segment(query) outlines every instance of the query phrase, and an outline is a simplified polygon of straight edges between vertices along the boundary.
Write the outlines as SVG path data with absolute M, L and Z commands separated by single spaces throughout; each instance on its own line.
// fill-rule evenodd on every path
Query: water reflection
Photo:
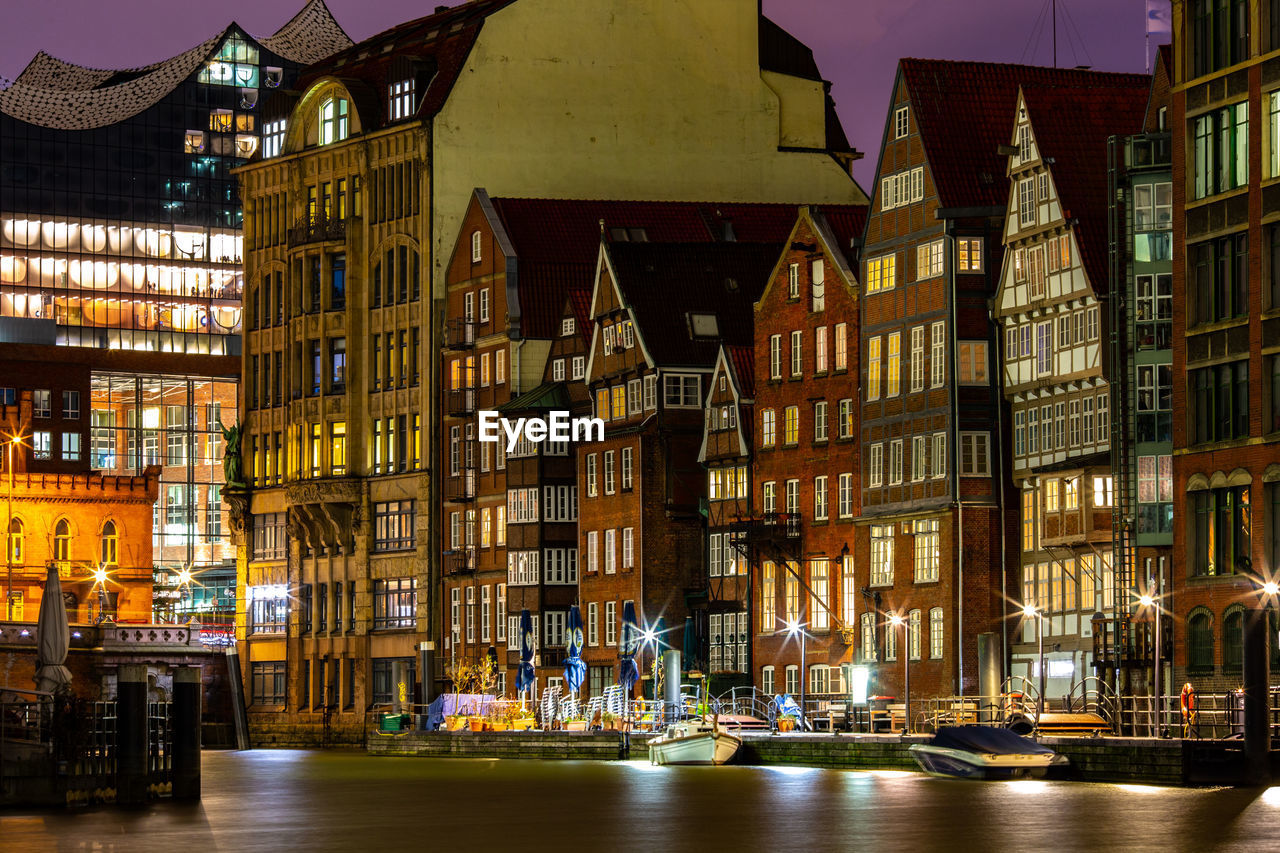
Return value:
M 374 758 L 355 752 L 258 751 L 205 754 L 205 797 L 199 805 L 163 803 L 132 811 L 107 808 L 0 816 L 0 851 L 142 852 L 414 849 L 483 850 L 736 851 L 966 850 L 1033 849 L 1071 850 L 1280 849 L 1280 788 L 1203 790 L 1031 781 L 996 783 L 957 782 L 897 771 L 835 771 L 779 767 L 656 768 L 642 762 L 559 762 Z

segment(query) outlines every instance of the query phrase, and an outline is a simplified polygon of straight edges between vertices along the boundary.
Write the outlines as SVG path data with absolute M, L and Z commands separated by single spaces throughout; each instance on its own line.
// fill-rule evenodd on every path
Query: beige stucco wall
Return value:
M 823 121 L 821 84 L 772 74 L 766 83 L 758 66 L 757 0 L 523 0 L 489 17 L 447 102 L 434 121 L 434 278 L 439 295 L 443 268 L 473 187 L 483 185 L 495 196 L 519 196 L 828 203 L 864 203 L 867 197 L 847 173 L 824 152 L 778 152 L 779 145 L 821 144 Z

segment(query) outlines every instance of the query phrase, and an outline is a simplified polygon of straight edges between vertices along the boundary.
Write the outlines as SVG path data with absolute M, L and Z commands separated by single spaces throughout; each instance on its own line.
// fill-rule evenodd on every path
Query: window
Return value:
M 790 514 L 797 514 L 799 511 L 799 479 L 790 479 L 785 482 L 785 511 Z
M 790 341 L 790 360 L 791 376 L 794 378 L 802 376 L 802 350 L 803 332 L 798 330 L 791 332 Z
M 760 625 L 759 629 L 761 633 L 772 633 L 776 628 L 776 566 L 774 562 L 766 560 L 762 564 L 760 594 Z
M 886 397 L 897 397 L 900 392 L 901 366 L 900 362 L 901 354 L 901 332 L 894 332 L 888 335 L 888 351 L 886 385 Z
M 624 447 L 621 451 L 621 487 L 624 491 L 631 490 L 633 486 L 633 448 L 629 447 Z
M 834 338 L 834 346 L 835 350 L 834 359 L 834 370 L 839 371 L 847 370 L 847 324 L 840 323 L 835 325 Z
M 414 79 L 408 79 L 389 84 L 389 116 L 392 121 L 408 118 L 414 114 Z
M 961 341 L 959 345 L 959 373 L 958 380 L 960 384 L 969 385 L 985 385 L 989 383 L 988 373 L 987 350 L 988 344 L 984 341 Z
M 62 391 L 62 416 L 64 420 L 78 420 L 80 417 L 80 391 Z
M 776 512 L 776 481 L 770 481 L 762 484 L 762 511 L 767 515 L 771 514 Z
M 1018 181 L 1018 199 L 1019 225 L 1023 228 L 1034 226 L 1036 222 L 1035 182 L 1032 178 L 1028 178 Z
M 1193 197 L 1199 199 L 1246 185 L 1248 181 L 1248 103 L 1243 102 L 1217 109 L 1193 119 Z M 1226 5 L 1220 0 L 1218 5 Z
M 896 285 L 896 254 L 888 254 L 867 260 L 866 289 L 867 294 L 893 289 Z
M 847 398 L 839 401 L 838 414 L 838 437 L 842 439 L 848 439 L 853 437 L 853 400 Z
M 877 660 L 876 635 L 876 618 L 874 613 L 863 613 L 860 618 L 861 634 L 861 656 L 863 661 L 870 662 Z
M 246 610 L 247 634 L 282 634 L 286 632 L 287 614 L 287 589 L 282 585 L 269 585 L 247 587 L 247 596 L 248 600 Z
M 282 661 L 261 662 L 257 661 L 251 663 L 251 703 L 255 705 L 284 705 L 286 701 L 286 663 Z
M 320 120 L 319 139 L 319 145 L 325 145 L 335 143 L 346 139 L 348 134 L 348 119 L 349 105 L 347 100 L 343 98 L 330 98 L 322 102 L 319 113 Z
M 882 485 L 883 465 L 883 443 L 877 443 L 871 445 L 869 453 L 868 472 L 868 485 L 871 487 L 879 487 Z
M 870 577 L 871 586 L 891 586 L 893 582 L 893 556 L 894 546 L 893 535 L 894 525 L 872 525 L 870 529 L 870 552 L 871 556 Z
M 916 250 L 916 280 L 922 280 L 942 276 L 944 269 L 944 242 L 941 238 L 918 246 Z
M 929 658 L 934 659 L 940 659 L 943 655 L 944 632 L 943 611 L 942 607 L 934 607 L 929 612 Z
M 1063 504 L 1064 510 L 1071 511 L 1075 511 L 1079 509 L 1079 496 L 1080 476 L 1063 480 Z
M 378 502 L 374 504 L 374 536 L 373 551 L 378 552 L 405 550 L 414 548 L 416 511 L 414 499 L 400 501 Z
M 926 445 L 927 440 L 925 436 L 913 436 L 912 440 L 911 477 L 912 481 L 915 482 L 925 479 L 926 473 L 926 462 L 927 458 Z
M 840 518 L 848 518 L 852 517 L 853 511 L 853 478 L 851 473 L 844 473 L 839 475 L 838 480 L 838 514 Z
M 809 584 L 811 595 L 808 620 L 811 627 L 815 630 L 823 631 L 830 629 L 830 592 L 829 561 L 825 559 L 816 559 L 810 562 L 809 577 Z
M 1248 437 L 1249 431 L 1248 361 L 1244 360 L 1188 371 L 1188 431 L 1189 445 Z M 1101 410 L 1099 416 L 1099 430 L 1103 427 Z
M 12 564 L 23 566 L 25 552 L 24 548 L 25 540 L 25 529 L 22 520 L 16 517 L 11 519 L 9 526 L 8 548 L 7 561 Z
M 824 401 L 819 401 L 814 404 L 814 442 L 824 442 L 828 440 L 828 419 L 827 412 L 828 404 Z
M 1113 476 L 1093 476 L 1093 505 L 1096 507 L 1110 507 L 1114 504 L 1113 481 Z
M 867 401 L 880 399 L 881 360 L 880 362 L 881 339 L 877 336 L 869 339 L 868 346 Z
M 916 608 L 908 612 L 907 625 L 907 655 L 910 660 L 919 660 L 921 656 L 921 611 Z
M 943 432 L 936 432 L 933 436 L 933 444 L 932 475 L 934 479 L 944 478 L 946 474 L 946 434 Z
M 924 386 L 924 340 L 925 326 L 917 326 L 910 330 L 911 339 L 910 366 L 910 392 L 916 392 L 922 390 Z
M 613 601 L 605 602 L 605 623 L 606 645 L 611 646 L 615 646 L 617 642 L 617 602 Z
M 814 521 L 825 521 L 828 517 L 828 476 L 819 476 L 814 478 Z
M 771 409 L 766 409 L 762 411 L 761 422 L 761 443 L 762 447 L 773 447 L 776 443 L 776 412 Z
M 373 629 L 408 627 L 415 627 L 417 599 L 416 592 L 416 579 L 410 578 L 373 580 Z M 469 604 L 473 603 L 474 587 L 468 587 Z
M 45 389 L 37 389 L 32 391 L 32 416 L 38 418 L 51 418 L 51 407 L 52 391 Z
M 1213 672 L 1214 667 L 1214 641 L 1212 616 L 1208 611 L 1200 609 L 1189 615 L 1187 625 L 1187 671 L 1202 674 Z
M 61 455 L 63 461 L 79 461 L 81 458 L 81 434 L 78 432 L 63 432 L 61 435 Z
M 616 573 L 617 563 L 617 530 L 612 528 L 604 530 L 604 540 L 603 544 L 604 552 L 604 570 L 606 574 L 612 574 Z
M 1242 232 L 1188 246 L 1187 277 L 1188 326 L 1227 320 L 1249 315 L 1248 257 L 1247 234 Z
M 931 325 L 931 387 L 941 387 L 944 383 L 946 361 L 945 356 L 945 323 L 937 322 Z
M 959 272 L 982 272 L 982 240 L 977 238 L 959 238 L 956 242 Z
M 940 547 L 939 519 L 918 519 L 913 522 L 914 536 L 914 579 L 916 583 L 937 581 L 939 577 Z
M 695 375 L 666 374 L 663 378 L 664 382 L 664 404 L 668 407 L 691 408 L 701 408 L 700 377 Z
M 790 263 L 788 269 L 788 299 L 795 300 L 799 298 L 799 263 Z
M 799 410 L 797 406 L 790 406 L 785 409 L 784 414 L 784 432 L 783 441 L 784 445 L 795 445 L 798 443 L 799 421 Z
M 1213 576 L 1234 574 L 1241 568 L 1241 561 L 1251 556 L 1251 512 L 1249 486 L 1192 491 L 1188 495 L 1188 547 L 1192 574 L 1196 576 Z
M 770 336 L 770 379 L 781 379 L 782 375 L 781 370 L 781 334 L 775 334 Z
M 890 485 L 897 485 L 901 484 L 903 477 L 903 439 L 896 439 L 890 442 L 890 448 L 888 480 Z
M 824 260 L 816 259 L 811 262 L 811 312 L 823 312 L 825 308 L 825 277 Z
M 990 476 L 989 453 L 989 446 L 990 434 L 983 432 L 960 433 L 961 457 L 961 476 Z
M 615 493 L 615 451 L 610 450 L 603 453 L 603 470 L 604 492 L 607 496 Z
M 827 372 L 828 351 L 827 344 L 827 326 L 821 326 L 815 329 L 815 363 L 814 370 L 815 374 L 823 374 Z
M 1053 354 L 1052 323 L 1048 322 L 1035 323 L 1036 341 L 1036 366 L 1037 374 L 1043 375 L 1051 372 L 1053 368 Z
M 903 106 L 895 109 L 894 117 L 895 129 L 895 138 L 899 139 L 908 135 L 909 129 L 908 106 Z

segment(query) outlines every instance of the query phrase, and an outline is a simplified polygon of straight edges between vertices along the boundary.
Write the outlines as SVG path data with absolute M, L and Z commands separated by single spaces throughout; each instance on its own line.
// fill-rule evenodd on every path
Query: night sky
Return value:
M 764 0 L 764 12 L 814 49 L 821 72 L 833 83 L 832 93 L 851 143 L 867 155 L 854 174 L 869 189 L 897 59 L 901 56 L 1052 64 L 1047 0 Z M 298 10 L 306 0 L 42 0 L 4 0 L 0 24 L 0 75 L 13 79 L 38 49 L 84 65 L 109 68 L 138 66 L 164 59 L 196 45 L 235 20 L 255 36 L 268 36 Z M 1144 0 L 1058 0 L 1058 56 L 1060 66 L 1089 65 L 1098 70 L 1135 72 L 1144 70 Z M 455 0 L 327 0 L 328 6 L 349 35 L 357 41 L 403 21 L 429 14 L 435 5 Z

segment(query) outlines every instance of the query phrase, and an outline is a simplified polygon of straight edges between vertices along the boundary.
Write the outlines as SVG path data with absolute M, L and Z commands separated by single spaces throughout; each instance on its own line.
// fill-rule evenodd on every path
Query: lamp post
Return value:
M 1035 618 L 1037 627 L 1038 659 L 1037 713 L 1036 726 L 1038 730 L 1043 713 L 1044 707 L 1045 675 L 1043 633 L 1043 615 L 1035 605 L 1028 603 L 1022 609 L 1023 616 L 1027 618 Z
M 12 574 L 13 566 L 12 507 L 14 483 L 14 450 L 21 442 L 21 436 L 13 435 L 7 443 L 8 491 L 7 509 L 8 519 L 5 530 L 6 542 L 6 620 L 13 621 L 13 603 Z
M 909 675 L 909 663 L 910 657 L 909 640 L 906 622 L 899 613 L 892 613 L 889 617 L 889 622 L 895 629 L 901 625 L 903 633 L 902 651 L 904 664 L 904 717 L 903 734 L 910 734 L 910 712 L 909 708 L 910 698 Z
M 1162 674 L 1162 657 L 1161 606 L 1158 595 L 1154 596 L 1149 593 L 1139 596 L 1139 603 L 1144 607 L 1154 607 L 1155 617 L 1154 663 L 1153 674 L 1153 687 L 1156 699 L 1156 719 L 1155 732 L 1157 737 L 1161 736 L 1163 715 Z
M 786 623 L 788 636 L 793 637 L 798 634 L 800 638 L 801 659 L 800 666 L 800 709 L 801 715 L 800 726 L 803 731 L 805 720 L 806 680 L 806 649 L 807 633 L 804 629 L 804 623 L 795 620 L 791 620 Z

